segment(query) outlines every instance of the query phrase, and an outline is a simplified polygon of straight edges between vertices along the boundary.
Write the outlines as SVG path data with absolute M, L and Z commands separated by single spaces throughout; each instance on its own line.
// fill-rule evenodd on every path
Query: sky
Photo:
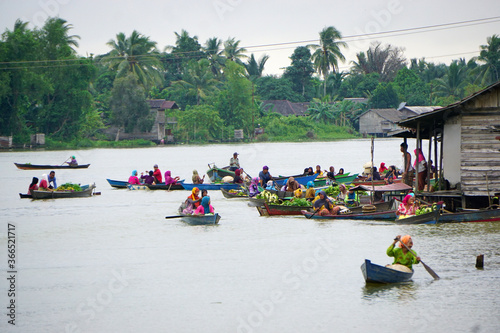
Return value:
M 406 59 L 423 58 L 430 62 L 449 64 L 452 60 L 462 58 L 468 60 L 479 54 L 480 46 L 487 43 L 487 37 L 500 33 L 500 0 L 480 0 L 473 2 L 469 0 L 359 0 L 355 1 L 317 0 L 302 1 L 296 0 L 199 0 L 193 1 L 141 0 L 0 0 L 0 31 L 12 30 L 17 19 L 30 22 L 30 27 L 41 27 L 48 17 L 61 17 L 74 27 L 69 34 L 80 36 L 77 53 L 82 56 L 105 54 L 111 49 L 105 44 L 121 32 L 129 36 L 134 29 L 154 41 L 162 52 L 166 46 L 175 45 L 176 38 L 175 34 L 185 30 L 192 36 L 197 36 L 201 46 L 210 38 L 216 37 L 222 40 L 233 38 L 240 41 L 240 46 L 247 49 L 247 55 L 254 54 L 257 60 L 264 54 L 269 55 L 264 74 L 281 75 L 284 68 L 290 65 L 290 57 L 296 47 L 319 43 L 319 32 L 330 25 L 340 31 L 349 48 L 341 49 L 347 61 L 339 63 L 340 71 L 348 71 L 359 52 L 368 50 L 371 43 L 377 42 L 403 48 Z

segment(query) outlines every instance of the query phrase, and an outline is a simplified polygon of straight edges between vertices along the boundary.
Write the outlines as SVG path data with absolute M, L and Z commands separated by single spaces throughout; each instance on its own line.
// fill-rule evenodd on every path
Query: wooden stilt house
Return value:
M 500 81 L 467 97 L 456 103 L 421 115 L 400 121 L 398 125 L 409 130 L 393 136 L 407 137 L 414 137 L 417 141 L 416 147 L 421 149 L 427 160 L 432 159 L 439 172 L 437 191 L 420 192 L 416 195 L 436 200 L 445 200 L 448 204 L 450 209 L 463 208 L 482 208 L 491 206 L 494 195 L 500 194 L 500 142 L 496 138 L 500 133 Z M 428 140 L 428 146 L 424 145 L 422 140 Z M 451 190 L 445 186 L 449 183 Z

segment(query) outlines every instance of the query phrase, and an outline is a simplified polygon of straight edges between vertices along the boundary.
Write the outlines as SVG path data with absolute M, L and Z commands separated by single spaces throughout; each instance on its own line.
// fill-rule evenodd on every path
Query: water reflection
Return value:
M 388 300 L 386 299 L 391 299 L 403 301 L 410 301 L 414 300 L 418 290 L 417 284 L 412 281 L 390 284 L 370 283 L 366 283 L 362 290 L 362 299 L 370 301 L 375 301 L 381 299 Z

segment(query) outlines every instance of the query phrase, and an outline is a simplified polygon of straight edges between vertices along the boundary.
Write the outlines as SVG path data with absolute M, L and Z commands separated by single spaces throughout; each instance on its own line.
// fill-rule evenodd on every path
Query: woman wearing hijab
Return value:
M 311 201 L 315 198 L 315 194 L 314 183 L 313 181 L 309 181 L 307 184 L 307 188 L 306 192 L 305 197 L 307 200 Z
M 176 176 L 177 177 L 173 177 L 171 176 L 171 172 L 172 171 L 168 170 L 165 173 L 165 185 L 172 185 L 176 184 L 180 177 Z
M 260 193 L 258 186 L 259 187 L 260 178 L 256 177 L 255 176 L 252 180 L 248 190 L 249 194 L 249 197 L 253 197 Z
M 387 173 L 385 177 L 386 181 L 386 183 L 391 184 L 394 182 L 395 181 L 393 180 L 398 178 L 398 174 L 395 166 L 393 165 L 392 164 L 389 168 Z
M 140 185 L 141 183 L 138 177 L 137 176 L 138 173 L 137 170 L 133 170 L 131 175 L 128 180 L 128 183 L 134 185 Z
M 331 201 L 327 196 L 325 191 L 321 190 L 319 193 L 319 198 L 313 202 L 313 206 L 320 216 L 331 215 L 337 215 L 340 209 L 340 207 L 334 205 Z
M 211 201 L 209 196 L 204 196 L 201 201 L 201 203 L 197 208 L 193 214 L 196 215 L 203 215 L 211 213 L 213 214 L 214 213 L 214 209 L 212 205 L 211 204 L 210 205 Z
M 396 213 L 399 216 L 408 216 L 415 215 L 416 209 L 417 211 L 417 206 L 415 203 L 415 199 L 413 195 L 409 194 L 404 197 L 404 198 L 401 204 L 400 204 Z
M 382 161 L 379 168 L 379 173 L 383 173 L 387 171 L 388 169 L 385 165 L 384 161 L 383 163 Z
M 344 184 L 340 184 L 339 187 L 339 193 L 337 197 L 337 200 L 342 201 L 344 201 L 348 194 L 346 187 Z
M 242 184 L 244 181 L 242 177 L 241 176 L 241 169 L 237 169 L 233 172 L 235 172 L 235 175 L 233 179 L 233 183 L 238 184 Z
M 285 190 L 288 191 L 293 192 L 296 190 L 301 188 L 300 184 L 293 178 L 295 177 L 289 177 L 289 179 L 287 181 Z
M 200 177 L 197 170 L 193 170 L 192 180 L 193 184 L 203 184 L 205 175 L 201 179 Z
M 414 151 L 416 158 L 413 167 L 416 171 L 417 169 L 417 163 L 418 165 L 418 191 L 423 191 L 425 187 L 426 183 L 427 173 L 427 164 L 424 156 L 419 148 L 418 148 L 414 150 Z
M 143 173 L 141 173 L 140 179 L 144 181 L 145 184 L 152 185 L 156 184 L 154 176 L 153 177 L 154 173 L 153 171 L 146 171 L 147 175 L 143 175 Z
M 32 181 L 29 187 L 27 194 L 31 195 L 33 190 L 38 190 L 38 183 L 39 179 L 37 177 L 33 177 L 32 180 Z
M 200 204 L 201 199 L 200 199 L 199 195 L 200 191 L 199 188 L 195 187 L 192 190 L 192 192 L 187 198 L 184 204 L 186 206 L 185 207 L 182 212 L 185 214 L 192 214 Z
M 332 166 L 329 167 L 329 172 L 326 173 L 327 180 L 326 181 L 326 185 L 330 185 L 336 182 L 335 175 L 335 168 Z
M 386 252 L 388 256 L 395 258 L 393 264 L 400 264 L 406 266 L 411 269 L 413 264 L 417 264 L 420 262 L 420 258 L 415 251 L 409 251 L 407 248 L 411 249 L 413 245 L 413 242 L 410 235 L 406 235 L 402 237 L 399 235 L 397 235 L 393 242 L 389 247 Z M 398 241 L 400 242 L 399 247 L 394 247 Z M 402 245 L 403 242 L 406 246 Z
M 40 180 L 39 189 L 39 190 L 50 191 L 51 189 L 49 187 L 48 178 L 47 174 L 42 174 L 42 179 Z

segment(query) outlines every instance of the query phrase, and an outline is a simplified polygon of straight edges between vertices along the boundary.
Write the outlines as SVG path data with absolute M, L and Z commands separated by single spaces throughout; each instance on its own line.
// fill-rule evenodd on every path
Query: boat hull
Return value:
M 307 175 L 309 176 L 300 175 L 284 177 L 274 177 L 274 181 L 280 186 L 283 186 L 287 180 L 291 177 L 295 177 L 293 178 L 300 184 L 306 186 L 309 181 L 313 181 L 317 178 L 317 174 L 313 174 L 315 175 Z
M 205 215 L 195 215 L 185 214 L 181 213 L 181 220 L 191 225 L 213 225 L 218 224 L 219 221 L 221 217 L 218 213 Z
M 413 271 L 410 273 L 400 271 L 383 266 L 374 264 L 369 260 L 365 258 L 365 262 L 361 266 L 362 273 L 364 278 L 366 282 L 371 283 L 395 283 L 410 281 L 413 275 Z
M 199 188 L 201 190 L 200 191 L 204 189 L 209 190 L 219 190 L 224 189 L 228 190 L 233 189 L 238 189 L 242 186 L 238 184 L 225 183 L 223 184 L 189 184 L 183 183 L 182 185 L 185 190 L 190 190 L 190 191 L 195 187 Z
M 52 199 L 69 198 L 73 198 L 88 197 L 92 196 L 95 185 L 93 184 L 88 186 L 81 191 L 48 191 L 32 190 L 32 199 Z
M 489 210 L 484 210 L 472 211 L 453 213 L 443 213 L 439 218 L 439 223 L 446 223 L 469 222 L 496 222 L 500 221 L 500 209 L 493 209 Z
M 132 186 L 137 186 L 148 187 L 148 189 L 153 190 L 183 190 L 184 188 L 181 181 L 179 181 L 179 183 L 171 185 L 171 186 L 163 184 L 151 185 L 144 184 L 138 185 L 134 185 Z M 122 181 L 109 179 L 106 179 L 110 185 L 111 186 L 115 188 L 121 188 L 125 189 L 126 187 L 127 189 L 130 184 L 126 181 Z M 145 189 L 146 188 L 139 188 L 141 189 Z
M 264 206 L 269 216 L 280 215 L 302 215 L 302 211 L 304 211 L 313 212 L 313 208 L 308 206 L 307 207 L 301 206 L 291 206 L 275 205 L 271 205 L 267 203 L 264 203 Z
M 412 216 L 405 218 L 399 219 L 399 218 L 395 220 L 396 225 L 397 224 L 437 224 L 440 219 L 440 209 L 437 209 L 431 212 L 419 215 Z
M 396 217 L 396 213 L 395 209 L 390 211 L 382 211 L 366 213 L 341 214 L 335 215 L 330 215 L 322 216 L 317 214 L 311 213 L 313 212 L 302 211 L 302 213 L 306 218 L 320 220 L 344 220 L 348 219 L 355 220 L 394 220 Z
M 73 166 L 67 165 L 42 165 L 30 164 L 14 163 L 18 169 L 27 170 L 31 170 L 52 169 L 82 169 L 87 168 L 91 165 L 89 164 L 85 164 Z
M 358 174 L 352 174 L 354 175 L 336 176 L 335 178 L 335 182 L 333 183 L 340 184 L 349 184 L 353 182 L 358 176 Z M 314 181 L 314 187 L 325 186 L 326 186 L 326 178 L 319 178 L 321 179 L 316 178 Z
M 230 191 L 223 188 L 220 189 L 224 197 L 230 199 L 237 198 L 241 198 L 246 199 L 248 198 L 248 194 L 242 195 L 237 195 L 239 194 L 228 192 Z

